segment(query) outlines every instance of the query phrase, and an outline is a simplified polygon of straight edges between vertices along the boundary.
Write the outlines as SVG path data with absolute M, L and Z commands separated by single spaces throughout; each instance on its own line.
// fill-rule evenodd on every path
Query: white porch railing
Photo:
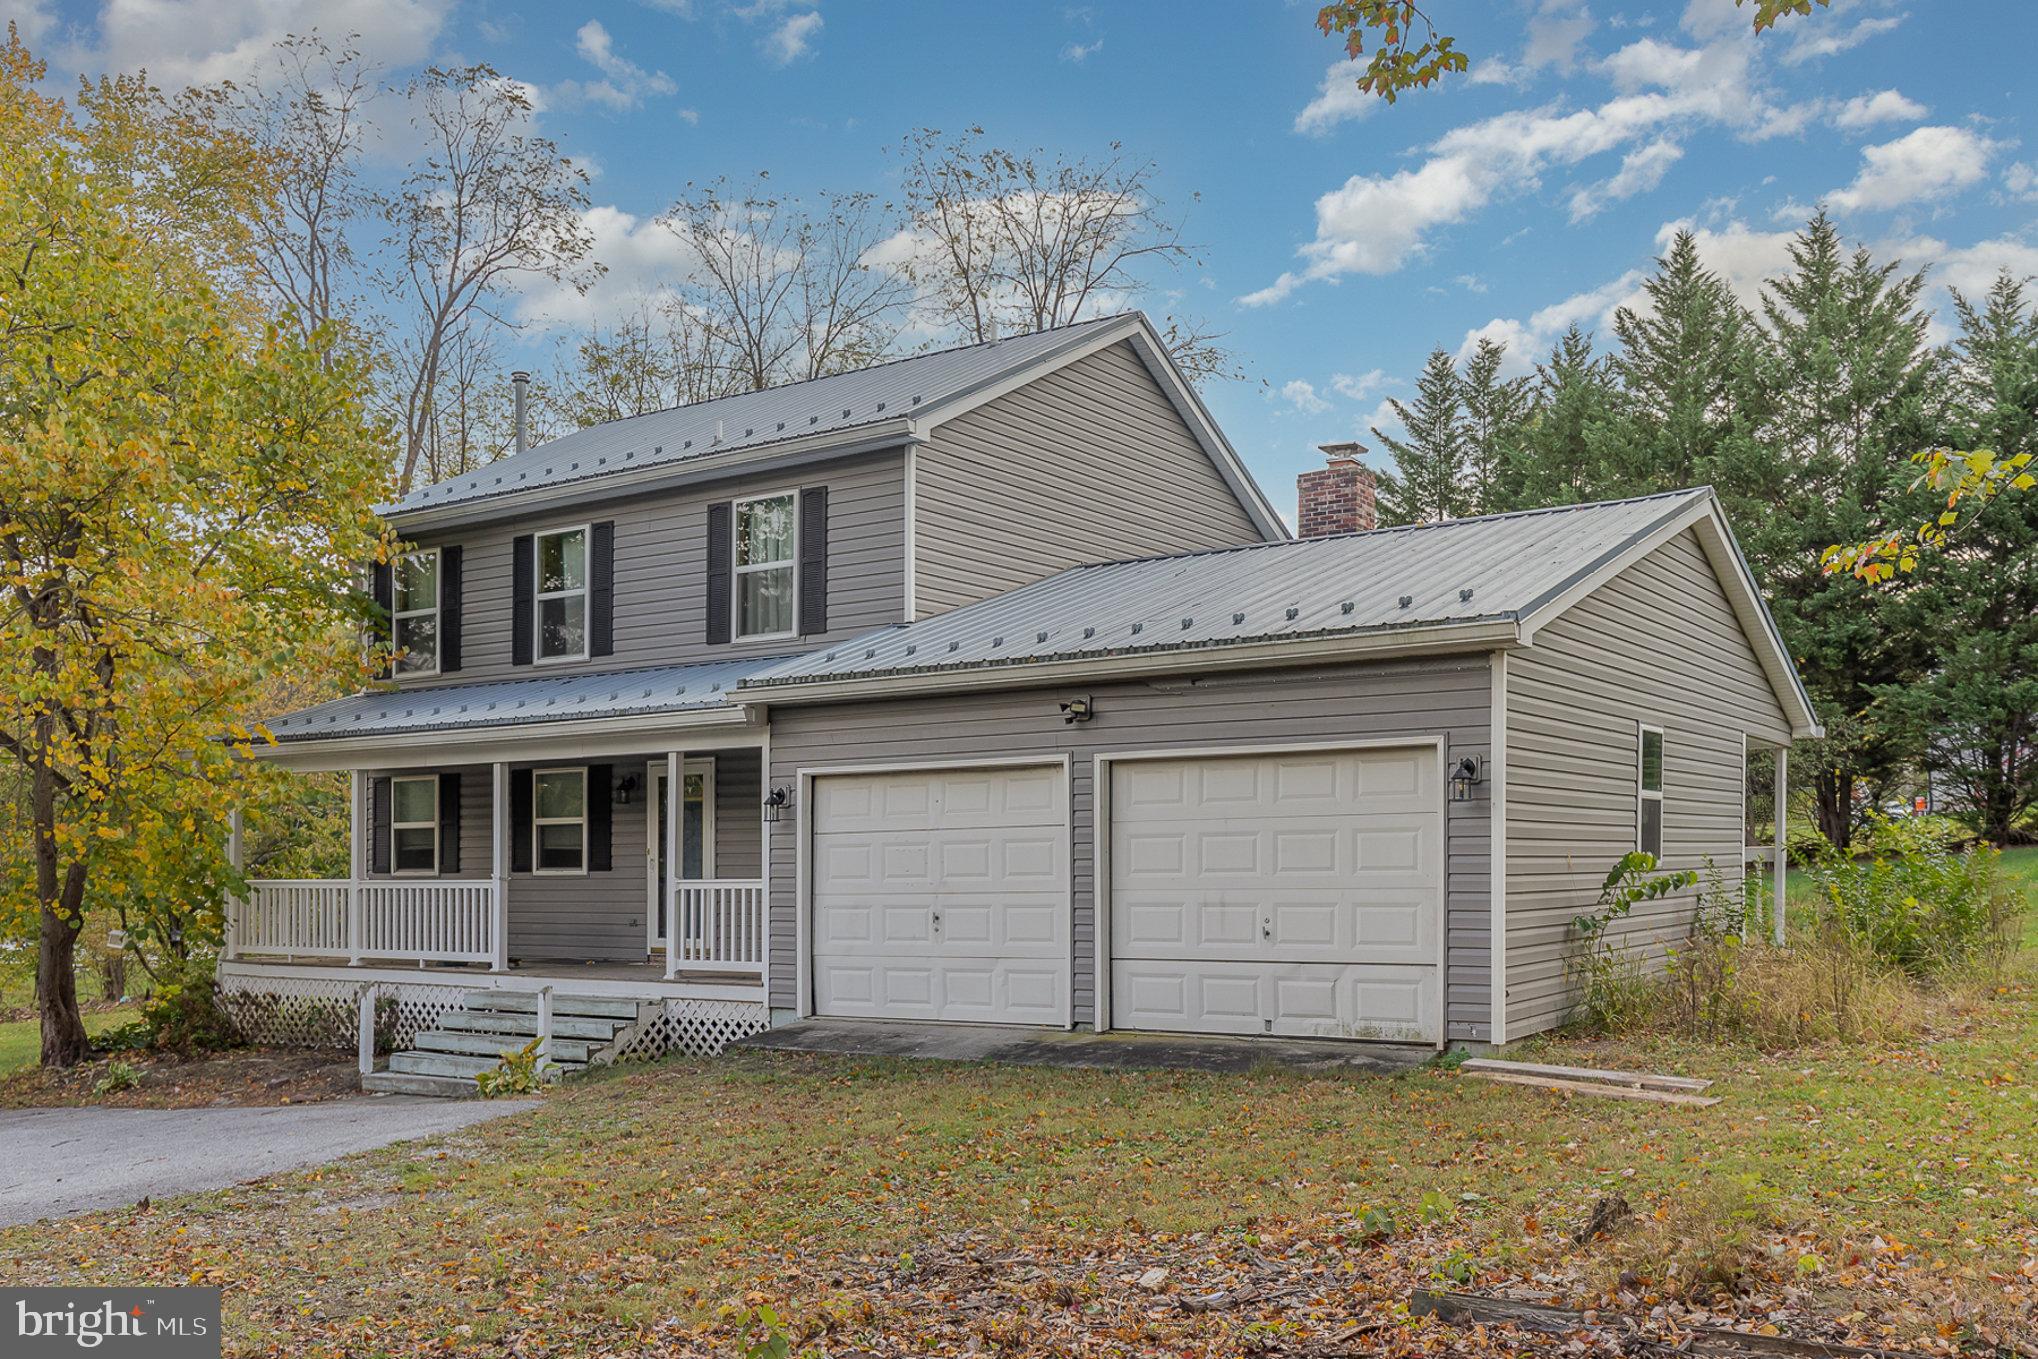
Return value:
M 667 945 L 667 977 L 682 971 L 757 973 L 764 967 L 766 926 L 766 887 L 762 880 L 722 880 L 674 879 L 668 894 Z
M 494 962 L 496 929 L 495 884 L 489 880 L 433 881 L 259 880 L 251 883 L 249 899 L 230 904 L 226 947 L 231 957 L 247 954 L 418 962 Z

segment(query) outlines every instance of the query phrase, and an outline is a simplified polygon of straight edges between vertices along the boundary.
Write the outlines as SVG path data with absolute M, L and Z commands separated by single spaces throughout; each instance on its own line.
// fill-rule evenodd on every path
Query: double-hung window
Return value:
M 534 534 L 535 569 L 536 659 L 540 662 L 585 659 L 588 653 L 588 531 L 584 526 Z
M 785 493 L 737 501 L 733 506 L 735 618 L 735 634 L 738 640 L 793 636 L 796 627 L 797 492 Z
M 391 778 L 390 783 L 391 807 L 391 868 L 398 875 L 432 875 L 438 873 L 439 857 L 438 777 L 434 776 Z
M 439 671 L 439 643 L 441 554 L 438 548 L 410 552 L 396 560 L 391 573 L 391 608 L 392 640 L 397 656 L 394 671 L 400 675 L 431 675 Z
M 533 867 L 538 874 L 575 874 L 587 871 L 587 771 L 583 768 L 538 770 L 533 773 Z
M 1664 732 L 1660 729 L 1642 725 L 1638 732 L 1637 849 L 1661 861 L 1663 848 Z

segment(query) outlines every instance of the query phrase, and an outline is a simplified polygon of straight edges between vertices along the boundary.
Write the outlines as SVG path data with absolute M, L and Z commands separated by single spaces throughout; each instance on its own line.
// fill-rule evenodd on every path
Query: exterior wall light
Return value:
M 1468 802 L 1472 800 L 1472 789 L 1483 782 L 1483 758 L 1476 755 L 1467 755 L 1460 758 L 1453 768 L 1449 777 L 1450 797 L 1451 802 Z
M 1064 701 L 1058 706 L 1065 722 L 1072 725 L 1089 721 L 1095 716 L 1091 700 L 1087 695 Z
M 781 814 L 791 803 L 790 789 L 782 786 L 770 789 L 762 803 L 764 821 L 775 823 L 781 819 Z

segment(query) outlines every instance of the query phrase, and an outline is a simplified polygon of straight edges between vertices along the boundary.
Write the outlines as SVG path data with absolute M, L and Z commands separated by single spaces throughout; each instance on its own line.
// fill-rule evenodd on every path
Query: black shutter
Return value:
M 439 873 L 454 874 L 460 872 L 460 818 L 461 776 L 457 773 L 442 773 L 438 779 Z
M 378 611 L 371 631 L 374 647 L 386 653 L 393 647 L 393 577 L 391 564 L 386 561 L 373 564 L 371 587 L 373 603 Z M 377 672 L 380 678 L 387 679 L 392 677 L 391 666 L 386 659 Z
M 528 665 L 533 663 L 533 642 L 535 595 L 534 539 L 532 535 L 520 535 L 512 541 L 512 557 L 513 618 L 512 623 L 512 665 Z
M 717 502 L 707 506 L 706 639 L 709 643 L 725 643 L 731 641 L 731 600 L 733 573 L 732 502 Z
M 609 872 L 612 867 L 612 816 L 611 803 L 613 776 L 613 765 L 601 764 L 587 767 L 587 824 L 590 872 Z
M 596 657 L 613 655 L 614 551 L 615 526 L 613 520 L 593 523 L 590 557 L 591 574 L 589 631 L 590 635 L 590 655 Z
M 532 870 L 533 772 L 527 769 L 512 769 L 509 776 L 511 871 L 527 873 Z
M 370 844 L 369 867 L 371 874 L 389 874 L 391 869 L 392 813 L 391 780 L 387 777 L 377 777 L 370 781 L 368 793 L 369 797 Z
M 828 548 L 828 494 L 826 486 L 802 489 L 799 495 L 799 535 L 798 558 L 799 632 L 807 637 L 827 632 L 828 596 L 827 562 Z
M 440 576 L 439 656 L 441 673 L 455 672 L 461 669 L 463 570 L 463 549 L 458 546 L 446 546 L 441 551 Z

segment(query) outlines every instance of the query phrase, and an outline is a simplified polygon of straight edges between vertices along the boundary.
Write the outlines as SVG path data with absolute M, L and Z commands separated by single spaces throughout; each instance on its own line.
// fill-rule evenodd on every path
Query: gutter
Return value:
M 333 756 L 382 754 L 389 751 L 395 743 L 418 742 L 424 737 L 435 748 L 491 745 L 504 739 L 535 738 L 566 740 L 585 737 L 592 740 L 648 732 L 747 725 L 746 708 L 732 701 L 711 707 L 654 711 L 606 717 L 411 726 L 369 734 L 328 737 L 309 736 L 278 739 L 275 744 L 254 744 L 251 752 L 254 759 L 288 765 L 294 758 L 317 759 Z

